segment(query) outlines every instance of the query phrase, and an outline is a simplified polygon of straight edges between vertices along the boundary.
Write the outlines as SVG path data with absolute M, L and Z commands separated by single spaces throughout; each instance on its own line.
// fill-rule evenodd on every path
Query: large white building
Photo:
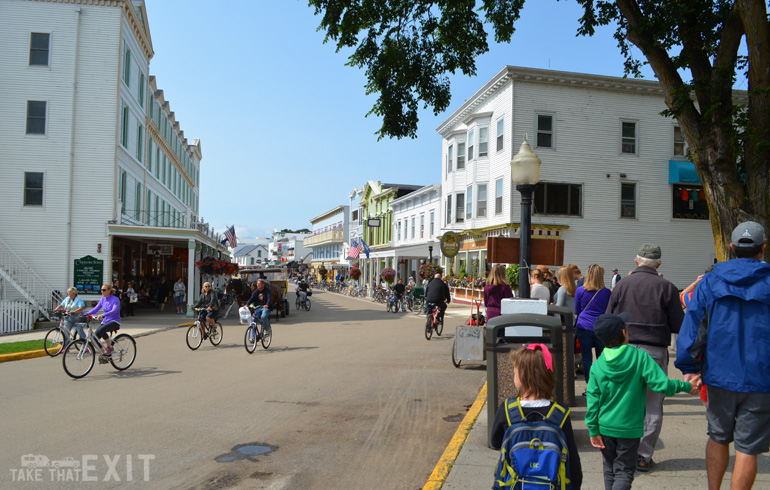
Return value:
M 85 299 L 99 298 L 98 284 L 116 279 L 150 283 L 161 276 L 186 278 L 189 291 L 200 291 L 194 260 L 206 255 L 227 256 L 227 252 L 209 226 L 199 220 L 199 179 L 202 151 L 199 139 L 187 140 L 164 92 L 157 87 L 148 67 L 154 52 L 144 2 L 125 0 L 100 1 L 86 0 L 3 0 L 0 4 L 0 145 L 4 174 L 0 187 L 4 212 L 0 214 L 0 275 L 6 300 L 21 297 L 41 307 L 50 302 L 51 292 L 77 285 Z
M 539 181 L 533 199 L 532 236 L 564 240 L 564 263 L 575 263 L 584 270 L 593 262 L 605 266 L 607 283 L 615 266 L 625 275 L 632 268 L 638 247 L 645 242 L 661 245 L 663 266 L 658 270 L 680 288 L 688 284 L 715 259 L 714 242 L 700 180 L 686 156 L 685 143 L 676 120 L 660 116 L 666 106 L 659 82 L 506 66 L 436 128 L 442 138 L 442 227 L 460 233 L 461 251 L 453 261 L 443 260 L 456 273 L 483 275 L 486 269 L 487 239 L 492 236 L 518 236 L 520 225 L 520 195 L 511 182 L 510 163 L 528 133 L 530 146 L 542 161 Z
M 393 212 L 392 248 L 394 252 L 394 267 L 397 273 L 397 278 L 402 279 L 406 282 L 408 278 L 412 277 L 419 283 L 418 273 L 420 265 L 430 259 L 437 263 L 440 255 L 439 242 L 441 238 L 441 184 L 433 184 L 421 188 L 394 200 L 389 203 L 390 208 Z
M 331 270 L 347 270 L 348 266 L 347 259 L 347 249 L 344 244 L 349 235 L 350 215 L 350 206 L 342 205 L 333 208 L 311 219 L 312 230 L 310 235 L 304 239 L 303 246 L 312 252 L 312 259 L 311 263 L 317 274 L 322 265 L 330 273 L 326 276 L 330 278 L 337 274 Z

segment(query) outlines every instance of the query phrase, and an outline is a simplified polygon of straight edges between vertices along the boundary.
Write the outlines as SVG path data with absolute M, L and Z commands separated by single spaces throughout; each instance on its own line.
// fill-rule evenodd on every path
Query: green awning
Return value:
M 669 160 L 669 184 L 678 183 L 682 183 L 703 184 L 696 170 L 694 163 L 686 161 Z

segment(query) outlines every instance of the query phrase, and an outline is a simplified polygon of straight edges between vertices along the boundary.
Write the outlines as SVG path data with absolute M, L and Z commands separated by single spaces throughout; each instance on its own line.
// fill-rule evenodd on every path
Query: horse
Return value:
M 250 283 L 240 278 L 229 278 L 225 285 L 225 294 L 234 298 L 237 302 L 239 308 L 246 304 L 254 290 L 257 288 L 257 282 Z M 266 287 L 269 287 L 272 295 L 272 308 L 276 313 L 276 320 L 279 318 L 283 310 L 282 299 L 283 301 L 283 289 L 266 281 Z

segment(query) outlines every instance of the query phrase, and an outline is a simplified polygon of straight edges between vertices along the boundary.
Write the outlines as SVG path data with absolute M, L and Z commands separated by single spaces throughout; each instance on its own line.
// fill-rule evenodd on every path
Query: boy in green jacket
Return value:
M 594 325 L 594 331 L 605 346 L 601 356 L 592 366 L 591 375 L 586 392 L 587 408 L 585 419 L 592 445 L 602 450 L 605 490 L 625 490 L 631 488 L 636 468 L 637 450 L 644 431 L 645 403 L 647 388 L 671 396 L 680 392 L 689 392 L 693 395 L 698 394 L 699 379 L 688 382 L 670 379 L 648 353 L 628 345 L 628 335 L 625 325 L 629 317 L 625 312 L 618 315 L 606 314 L 599 316 Z

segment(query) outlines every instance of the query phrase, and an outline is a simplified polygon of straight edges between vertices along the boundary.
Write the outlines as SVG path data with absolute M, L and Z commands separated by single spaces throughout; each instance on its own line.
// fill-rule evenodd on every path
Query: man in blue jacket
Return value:
M 762 260 L 765 252 L 767 239 L 764 228 L 756 222 L 743 222 L 733 230 L 731 248 L 737 258 L 714 265 L 713 271 L 705 275 L 695 289 L 677 340 L 677 358 L 674 365 L 684 373 L 684 380 L 689 381 L 701 370 L 708 393 L 707 415 L 709 440 L 706 449 L 706 458 L 709 489 L 719 489 L 729 463 L 729 443 L 734 443 L 736 454 L 730 489 L 751 489 L 757 473 L 757 455 L 770 451 L 770 265 Z M 700 347 L 703 354 L 695 359 Z

